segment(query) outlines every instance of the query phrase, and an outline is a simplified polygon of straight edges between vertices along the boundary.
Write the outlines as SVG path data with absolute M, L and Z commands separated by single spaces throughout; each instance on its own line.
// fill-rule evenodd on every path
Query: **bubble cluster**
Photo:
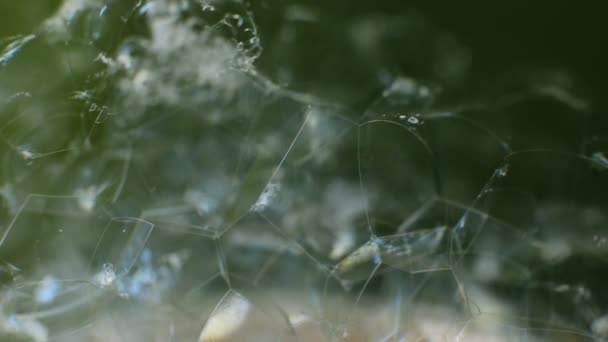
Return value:
M 213 1 L 165 0 L 133 1 L 64 0 L 34 30 L 3 40 L 0 49 L 0 246 L 0 339 L 43 342 L 93 340 L 129 341 L 324 340 L 521 340 L 538 341 L 603 340 L 608 336 L 606 283 L 599 275 L 607 264 L 606 137 L 591 133 L 590 124 L 597 117 L 584 97 L 572 91 L 561 72 L 521 80 L 514 74 L 488 79 L 497 86 L 476 88 L 470 71 L 472 50 L 415 13 L 396 15 L 365 13 L 332 17 L 311 3 L 283 4 L 274 8 L 241 0 Z

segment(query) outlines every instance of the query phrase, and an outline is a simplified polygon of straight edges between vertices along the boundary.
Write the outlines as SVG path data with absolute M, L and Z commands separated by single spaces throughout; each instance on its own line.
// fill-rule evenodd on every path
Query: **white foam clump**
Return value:
M 102 2 L 99 0 L 65 0 L 58 8 L 54 14 L 45 20 L 42 27 L 48 32 L 54 34 L 56 39 L 58 40 L 67 38 L 69 25 L 76 19 L 78 15 L 92 8 L 102 8 Z
M 275 197 L 280 189 L 280 185 L 276 183 L 268 183 L 265 188 L 258 198 L 256 202 L 252 207 L 251 210 L 255 212 L 260 212 L 267 208 Z
M 127 45 L 120 49 L 114 60 L 124 75 L 118 82 L 119 88 L 129 102 L 139 107 L 146 107 L 160 104 L 174 106 L 189 103 L 194 104 L 229 99 L 237 95 L 245 78 L 237 71 L 240 61 L 246 60 L 236 45 L 218 36 L 210 29 L 197 32 L 192 28 L 197 24 L 194 20 L 182 20 L 179 10 L 166 3 L 155 2 L 146 13 L 150 32 L 149 39 L 141 40 L 136 44 L 146 52 L 136 57 L 131 55 L 132 46 Z
M 109 263 L 105 263 L 107 264 L 103 264 L 102 270 L 96 274 L 95 274 L 93 282 L 100 287 L 105 288 L 111 286 L 116 280 L 117 276 L 114 270 L 114 266 Z

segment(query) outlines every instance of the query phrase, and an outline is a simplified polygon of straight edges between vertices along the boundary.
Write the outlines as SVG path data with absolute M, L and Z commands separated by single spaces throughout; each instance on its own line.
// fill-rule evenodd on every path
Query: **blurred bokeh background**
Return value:
M 510 2 L 366 1 L 111 0 L 1 1 L 0 7 L 0 337 L 12 341 L 143 341 L 294 340 L 402 341 L 406 340 L 525 341 L 600 341 L 608 338 L 608 279 L 603 275 L 608 266 L 608 142 L 605 92 L 607 32 L 602 2 L 572 4 L 565 1 Z

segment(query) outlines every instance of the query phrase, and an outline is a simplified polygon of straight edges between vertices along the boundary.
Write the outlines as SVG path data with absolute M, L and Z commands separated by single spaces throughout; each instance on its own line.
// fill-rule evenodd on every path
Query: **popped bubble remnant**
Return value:
M 423 116 L 419 113 L 409 114 L 396 113 L 398 114 L 392 115 L 392 116 L 402 121 L 410 126 L 418 126 L 424 124 L 424 122 L 421 117 Z

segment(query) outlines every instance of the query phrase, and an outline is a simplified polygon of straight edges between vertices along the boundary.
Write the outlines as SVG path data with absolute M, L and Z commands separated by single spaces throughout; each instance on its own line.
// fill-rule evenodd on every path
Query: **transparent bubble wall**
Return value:
M 305 2 L 275 5 L 232 0 L 141 0 L 137 1 L 63 0 L 42 16 L 33 31 L 2 38 L 0 49 L 0 203 L 0 336 L 6 341 L 447 341 L 598 341 L 608 338 L 608 232 L 608 137 L 585 94 L 567 71 L 540 67 L 505 73 L 472 87 L 473 52 L 455 36 L 442 30 L 415 12 L 391 15 L 373 13 L 332 17 Z

